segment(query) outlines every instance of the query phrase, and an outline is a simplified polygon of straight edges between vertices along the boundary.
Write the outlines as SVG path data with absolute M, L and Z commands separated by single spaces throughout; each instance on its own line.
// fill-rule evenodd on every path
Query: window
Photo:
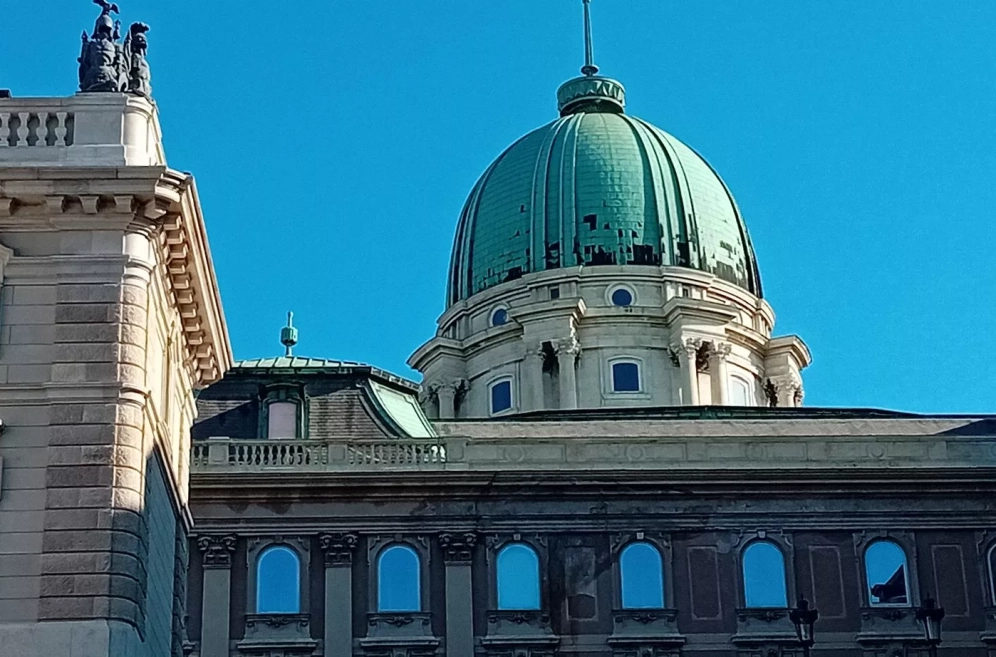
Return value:
M 620 568 L 622 609 L 657 609 L 665 607 L 662 557 L 657 548 L 649 543 L 637 542 L 629 545 L 621 552 L 619 564 Z
M 536 610 L 540 608 L 539 558 L 535 550 L 526 544 L 516 543 L 503 547 L 499 552 L 497 558 L 497 601 L 499 610 Z
M 730 400 L 730 404 L 734 406 L 742 406 L 746 407 L 755 405 L 752 401 L 752 397 L 750 384 L 744 379 L 735 376 L 730 378 L 729 384 Z
M 506 379 L 493 383 L 490 387 L 490 400 L 491 414 L 495 415 L 510 410 L 513 406 L 512 387 L 512 383 L 511 379 Z
M 297 432 L 297 418 L 298 404 L 292 402 L 280 401 L 269 403 L 267 407 L 268 413 L 268 437 L 278 439 L 293 439 L 298 437 Z
M 768 541 L 758 541 L 751 544 L 745 549 L 742 556 L 745 604 L 747 608 L 784 608 L 788 606 L 787 601 L 786 574 L 784 555 L 778 546 Z
M 378 566 L 378 612 L 417 612 L 421 610 L 420 571 L 420 558 L 414 549 L 405 545 L 394 545 L 384 550 L 379 557 Z
M 618 287 L 610 292 L 610 300 L 613 305 L 619 307 L 628 307 L 634 304 L 634 293 L 629 289 L 625 287 Z
M 613 392 L 640 392 L 641 389 L 639 365 L 634 362 L 625 361 L 623 362 L 616 362 L 611 365 L 612 379 L 612 388 Z
M 261 554 L 257 562 L 256 614 L 291 614 L 300 613 L 301 596 L 300 591 L 300 561 L 296 552 L 286 546 L 275 546 L 267 549 Z
M 552 300 L 556 300 L 560 299 L 560 290 L 559 286 L 549 287 L 549 298 Z
M 490 321 L 491 327 L 498 327 L 506 325 L 509 320 L 508 312 L 506 308 L 502 307 L 498 307 L 492 311 Z
M 906 553 L 896 542 L 883 540 L 872 543 L 865 552 L 865 566 L 870 606 L 904 606 L 910 604 Z

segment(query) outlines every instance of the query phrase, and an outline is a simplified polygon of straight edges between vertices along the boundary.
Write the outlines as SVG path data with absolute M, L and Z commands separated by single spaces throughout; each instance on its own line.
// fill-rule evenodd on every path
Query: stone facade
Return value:
M 166 169 L 155 105 L 146 99 L 120 94 L 94 94 L 65 99 L 0 99 L 0 254 L 3 260 L 0 317 L 0 414 L 5 430 L 0 439 L 3 479 L 0 501 L 0 644 L 24 646 L 22 655 L 169 655 L 173 649 L 174 615 L 179 617 L 176 538 L 190 530 L 186 502 L 190 429 L 195 417 L 193 390 L 216 380 L 230 365 L 231 355 L 195 189 L 190 176 Z

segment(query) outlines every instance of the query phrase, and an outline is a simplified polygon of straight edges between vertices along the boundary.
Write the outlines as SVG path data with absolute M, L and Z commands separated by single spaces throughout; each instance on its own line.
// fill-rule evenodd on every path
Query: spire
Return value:
M 286 347 L 286 356 L 289 357 L 293 355 L 292 351 L 298 340 L 298 329 L 293 327 L 293 312 L 288 312 L 287 321 L 287 326 L 281 330 L 281 343 Z
M 599 68 L 594 62 L 593 49 L 593 42 L 591 18 L 590 7 L 591 0 L 582 0 L 583 4 L 584 12 L 585 42 L 585 64 L 581 70 L 582 75 L 590 77 L 597 75 Z

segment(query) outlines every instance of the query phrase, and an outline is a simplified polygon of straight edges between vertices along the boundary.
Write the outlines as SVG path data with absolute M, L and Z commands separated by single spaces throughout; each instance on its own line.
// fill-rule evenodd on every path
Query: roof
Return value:
M 724 182 L 700 155 L 669 134 L 640 119 L 625 115 L 615 93 L 622 93 L 617 82 L 602 104 L 591 100 L 604 92 L 597 86 L 569 92 L 588 94 L 562 117 L 530 133 L 508 148 L 481 177 L 469 196 L 458 225 L 451 260 L 448 300 L 449 306 L 485 290 L 534 272 L 575 266 L 620 265 L 680 266 L 705 271 L 761 297 L 761 286 L 752 245 L 737 205 Z
M 418 383 L 364 363 L 298 356 L 284 356 L 280 357 L 236 361 L 230 373 L 259 375 L 288 374 L 348 374 L 355 373 L 368 374 L 383 381 L 391 383 L 413 391 L 419 391 Z

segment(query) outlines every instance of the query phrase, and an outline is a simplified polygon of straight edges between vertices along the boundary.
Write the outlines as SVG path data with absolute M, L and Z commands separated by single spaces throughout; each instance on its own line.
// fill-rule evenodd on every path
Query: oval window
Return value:
M 620 287 L 613 291 L 610 297 L 613 305 L 620 307 L 627 307 L 632 305 L 634 301 L 633 293 L 628 289 Z
M 506 325 L 509 320 L 508 311 L 504 308 L 497 308 L 492 312 L 491 319 L 491 326 L 498 327 Z

